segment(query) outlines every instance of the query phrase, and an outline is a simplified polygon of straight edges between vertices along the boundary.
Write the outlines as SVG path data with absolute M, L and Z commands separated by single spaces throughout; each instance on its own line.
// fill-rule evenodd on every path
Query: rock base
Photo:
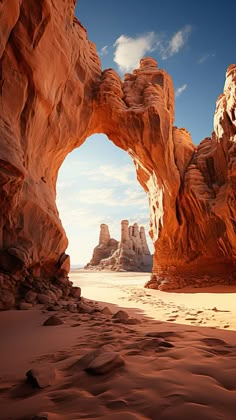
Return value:
M 79 287 L 73 287 L 72 283 L 67 276 L 63 277 L 46 278 L 36 277 L 28 274 L 21 277 L 4 273 L 0 273 L 0 310 L 6 310 L 14 308 L 25 310 L 27 305 L 31 305 L 31 307 L 37 304 L 55 304 L 60 299 L 75 298 L 79 299 L 80 297 L 81 291 Z

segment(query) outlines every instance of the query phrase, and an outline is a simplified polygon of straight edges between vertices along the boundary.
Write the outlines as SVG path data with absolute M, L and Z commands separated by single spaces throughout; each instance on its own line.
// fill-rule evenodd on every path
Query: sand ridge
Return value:
M 73 314 L 65 311 L 57 314 L 66 322 L 63 326 L 50 327 L 62 340 L 66 331 L 72 332 L 76 331 L 76 336 L 68 346 L 53 352 L 45 352 L 27 361 L 30 367 L 53 365 L 57 371 L 57 380 L 53 385 L 41 390 L 33 389 L 26 383 L 23 372 L 12 381 L 5 375 L 1 378 L 0 395 L 1 419 L 28 419 L 40 412 L 47 412 L 50 419 L 64 420 L 88 418 L 116 419 L 187 419 L 191 418 L 214 419 L 234 419 L 236 407 L 236 336 L 234 332 L 195 327 L 191 328 L 169 323 L 159 322 L 144 318 L 131 326 L 115 322 L 111 315 L 95 314 Z M 78 363 L 82 356 L 103 346 L 118 353 L 124 360 L 125 364 L 111 372 L 98 376 L 90 375 L 81 368 Z M 49 315 L 39 310 L 42 321 Z M 170 347 L 159 346 L 161 340 L 170 344 Z M 42 326 L 38 332 L 40 341 L 40 330 L 46 328 Z

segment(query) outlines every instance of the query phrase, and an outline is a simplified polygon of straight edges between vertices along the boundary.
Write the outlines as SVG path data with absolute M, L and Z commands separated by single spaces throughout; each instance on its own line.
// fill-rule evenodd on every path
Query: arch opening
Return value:
M 153 245 L 149 233 L 149 221 L 148 198 L 146 193 L 137 180 L 134 164 L 128 153 L 113 144 L 105 134 L 96 134 L 87 138 L 85 142 L 66 157 L 59 171 L 57 182 L 57 204 L 59 215 L 68 238 L 68 247 L 66 252 L 70 255 L 72 269 L 84 267 L 92 258 L 93 250 L 98 243 L 100 225 L 104 224 L 108 225 L 111 238 L 121 241 L 121 220 L 128 219 L 131 226 L 135 223 L 145 228 L 148 246 L 151 254 L 153 253 Z M 141 254 L 140 249 L 137 255 Z M 133 226 L 130 231 L 134 231 Z

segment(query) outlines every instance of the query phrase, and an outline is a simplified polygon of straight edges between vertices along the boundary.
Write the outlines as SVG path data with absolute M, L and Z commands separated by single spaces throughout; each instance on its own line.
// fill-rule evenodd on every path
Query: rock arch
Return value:
M 236 123 L 234 118 L 236 65 L 230 66 L 227 72 L 224 94 L 218 99 L 215 117 L 215 130 L 212 137 L 203 140 L 197 148 L 193 144 L 189 133 L 185 130 L 174 127 L 174 91 L 170 76 L 151 58 L 141 60 L 140 67 L 121 81 L 114 69 L 102 70 L 95 46 L 87 38 L 86 30 L 74 16 L 74 0 L 58 0 L 56 8 L 52 0 L 42 0 L 33 3 L 29 0 L 13 0 L 10 5 L 4 1 L 0 21 L 1 92 L 0 116 L 1 138 L 0 161 L 0 193 L 1 203 L 0 226 L 0 270 L 24 282 L 27 277 L 60 278 L 67 275 L 69 268 L 69 259 L 66 255 L 67 239 L 60 221 L 55 203 L 57 173 L 66 155 L 85 141 L 93 133 L 103 133 L 118 146 L 127 151 L 133 158 L 139 182 L 149 194 L 151 235 L 155 245 L 155 250 L 152 285 L 167 288 L 196 282 L 198 275 L 207 282 L 232 282 L 235 275 L 236 233 L 236 208 L 235 204 L 236 182 Z

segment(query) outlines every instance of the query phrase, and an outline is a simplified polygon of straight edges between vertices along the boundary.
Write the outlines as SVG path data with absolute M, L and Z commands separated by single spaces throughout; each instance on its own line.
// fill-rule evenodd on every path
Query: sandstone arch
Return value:
M 143 59 L 138 70 L 125 76 L 124 83 L 111 68 L 102 72 L 95 45 L 88 41 L 86 31 L 74 16 L 74 0 L 63 1 L 41 0 L 33 3 L 29 0 L 12 0 L 1 4 L 1 20 L 0 24 L 1 88 L 0 122 L 1 126 L 0 177 L 1 216 L 0 223 L 0 266 L 2 271 L 24 283 L 29 276 L 48 278 L 58 278 L 68 273 L 69 262 L 65 252 L 67 242 L 55 204 L 55 187 L 58 170 L 66 155 L 93 133 L 104 133 L 117 145 L 130 153 L 136 166 L 138 180 L 150 196 L 151 234 L 155 243 L 154 272 L 153 280 L 156 286 L 156 274 L 160 275 L 162 287 L 173 287 L 173 283 L 166 284 L 165 279 L 175 278 L 175 285 L 181 286 L 183 276 L 190 282 L 200 275 L 208 282 L 212 280 L 232 282 L 235 275 L 236 233 L 235 194 L 236 188 L 235 93 L 236 65 L 228 68 L 224 94 L 218 99 L 215 117 L 215 131 L 211 139 L 207 138 L 196 149 L 187 130 L 174 128 L 174 93 L 171 79 L 165 71 L 157 68 L 156 63 L 152 58 Z

